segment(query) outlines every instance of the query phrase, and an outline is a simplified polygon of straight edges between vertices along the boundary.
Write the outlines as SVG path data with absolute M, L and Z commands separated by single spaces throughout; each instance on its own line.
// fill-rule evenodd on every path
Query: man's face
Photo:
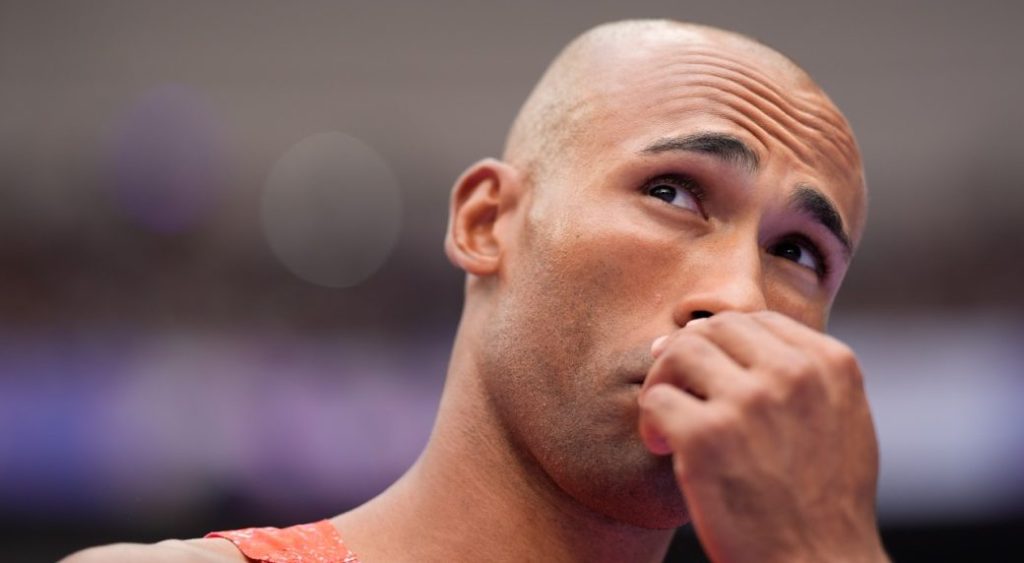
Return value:
M 652 528 L 670 528 L 686 521 L 685 509 L 668 458 L 650 455 L 638 438 L 636 401 L 642 380 L 651 363 L 650 343 L 697 316 L 729 310 L 775 310 L 822 330 L 863 221 L 864 193 L 857 152 L 843 119 L 817 89 L 778 66 L 751 61 L 750 53 L 727 49 L 680 49 L 676 46 L 648 45 L 604 58 L 588 91 L 586 115 L 571 146 L 537 178 L 522 211 L 511 220 L 512 241 L 506 249 L 496 315 L 488 330 L 484 366 L 487 390 L 515 444 L 563 490 L 594 511 L 621 521 Z

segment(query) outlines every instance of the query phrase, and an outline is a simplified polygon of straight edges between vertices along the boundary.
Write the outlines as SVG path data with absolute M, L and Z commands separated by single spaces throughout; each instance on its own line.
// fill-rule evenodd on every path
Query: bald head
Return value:
M 698 60 L 706 55 L 721 54 L 744 61 L 793 95 L 811 94 L 831 103 L 806 72 L 784 55 L 746 36 L 711 27 L 668 20 L 628 20 L 606 24 L 590 29 L 570 43 L 553 61 L 521 109 L 506 139 L 504 160 L 533 175 L 541 173 L 550 174 L 558 169 L 551 164 L 556 160 L 577 158 L 574 151 L 587 136 L 590 121 L 603 118 L 599 110 L 609 111 L 607 95 L 634 87 L 639 69 L 644 66 L 657 65 L 660 52 L 688 53 Z M 859 168 L 859 159 L 847 124 L 833 107 L 828 108 L 835 114 L 832 123 L 836 128 L 846 159 Z

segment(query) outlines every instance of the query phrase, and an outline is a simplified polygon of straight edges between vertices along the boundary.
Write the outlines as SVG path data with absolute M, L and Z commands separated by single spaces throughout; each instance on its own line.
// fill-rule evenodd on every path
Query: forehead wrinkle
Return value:
M 807 76 L 801 74 L 805 82 L 788 95 L 781 94 L 776 80 L 770 79 L 755 66 L 714 49 L 706 50 L 696 46 L 689 46 L 683 51 L 674 51 L 658 59 L 665 62 L 647 66 L 643 72 L 606 82 L 613 84 L 612 88 L 630 98 L 630 104 L 637 105 L 632 93 L 639 89 L 654 92 L 665 92 L 642 109 L 646 109 L 665 104 L 666 100 L 680 96 L 680 90 L 703 84 L 751 106 L 779 125 L 774 132 L 785 131 L 786 135 L 774 135 L 793 153 L 806 163 L 812 162 L 811 153 L 817 153 L 838 164 L 837 169 L 859 168 L 859 159 L 856 154 L 856 145 L 849 133 L 849 126 L 827 98 Z M 801 137 L 790 132 L 808 133 L 807 137 L 824 141 L 815 148 Z M 741 110 L 738 104 L 725 102 L 757 121 L 755 112 Z M 832 148 L 835 152 L 830 159 L 827 148 Z
M 782 88 L 778 81 L 772 78 L 758 66 L 749 63 L 749 59 L 731 56 L 727 53 L 716 50 L 694 48 L 688 55 L 700 62 L 734 71 L 749 78 L 771 91 L 776 97 L 785 99 L 784 93 L 791 95 L 796 100 L 808 101 L 814 99 L 826 98 L 828 103 L 811 103 L 794 106 L 795 110 L 817 116 L 835 127 L 846 126 L 846 121 L 826 97 L 822 95 L 821 89 L 808 77 L 801 81 L 805 83 L 788 88 Z M 827 110 L 823 112 L 817 111 L 818 107 Z
M 811 152 L 783 127 L 778 126 L 777 121 L 764 119 L 765 111 L 760 110 L 731 91 L 732 81 L 721 80 L 693 79 L 686 80 L 686 89 L 691 93 L 681 96 L 677 93 L 668 92 L 642 109 L 656 108 L 667 113 L 676 113 L 681 110 L 686 111 L 699 111 L 724 118 L 737 124 L 752 134 L 759 142 L 763 151 L 768 151 L 773 138 L 780 143 L 790 152 L 803 162 L 808 163 L 812 161 Z M 709 107 L 694 107 L 694 98 L 705 98 L 716 102 Z M 728 109 L 733 111 L 724 113 L 723 109 Z M 764 160 L 763 155 L 758 154 L 760 159 Z M 735 114 L 743 117 L 742 121 Z
M 733 78 L 705 72 L 694 73 L 676 72 L 671 77 L 653 76 L 636 83 L 650 90 L 662 93 L 640 109 L 647 110 L 661 107 L 668 110 L 677 105 L 692 106 L 694 98 L 704 97 L 742 114 L 749 121 L 744 127 L 754 134 L 767 151 L 769 146 L 768 137 L 774 138 L 805 164 L 811 165 L 815 160 L 814 155 L 825 156 L 837 169 L 845 171 L 854 165 L 854 158 L 819 128 L 807 125 L 791 117 L 769 100 L 754 96 L 752 101 L 747 94 L 750 90 Z M 799 136 L 799 132 L 807 132 L 809 137 L 821 137 L 827 146 L 814 147 Z M 838 153 L 829 159 L 826 147 L 831 147 Z M 660 88 L 667 80 L 671 80 L 675 84 Z M 754 129 L 761 131 L 764 135 L 757 135 Z M 706 89 L 711 93 L 700 93 Z M 714 111 L 710 106 L 706 111 Z
M 704 83 L 705 87 L 727 94 L 727 99 L 720 101 L 745 116 L 752 121 L 759 124 L 763 130 L 779 141 L 800 160 L 807 164 L 813 163 L 817 154 L 835 162 L 841 170 L 843 164 L 850 165 L 848 156 L 824 130 L 813 125 L 794 119 L 778 106 L 760 97 L 751 98 L 743 95 L 745 88 L 732 80 L 724 80 L 720 83 Z M 829 157 L 829 146 L 837 153 Z
M 698 53 L 695 66 L 705 64 L 711 68 L 719 68 L 739 76 L 735 81 L 745 86 L 754 93 L 768 101 L 790 116 L 798 123 L 818 132 L 850 160 L 855 160 L 850 153 L 854 143 L 849 133 L 849 125 L 823 93 L 808 89 L 797 89 L 784 95 L 776 83 L 755 67 L 745 64 L 741 61 L 722 56 L 704 56 Z M 829 130 L 836 135 L 828 135 Z
M 848 129 L 848 124 L 830 101 L 808 75 L 791 63 L 792 69 L 785 71 L 790 77 L 795 76 L 799 77 L 798 83 L 788 88 L 780 87 L 779 80 L 762 71 L 765 64 L 757 65 L 751 64 L 749 56 L 733 56 L 730 51 L 709 45 L 693 44 L 672 51 L 659 58 L 669 61 L 656 66 L 655 71 L 665 72 L 689 64 L 696 66 L 704 66 L 713 70 L 720 69 L 733 72 L 747 79 L 746 84 L 756 84 L 765 89 L 758 93 L 771 92 L 776 104 L 782 107 L 788 106 L 787 113 L 796 112 L 820 119 L 836 129 Z M 793 82 L 789 77 L 783 80 Z
M 707 81 L 706 85 L 732 95 L 742 103 L 750 105 L 781 126 L 781 130 L 787 133 L 809 133 L 808 137 L 812 138 L 817 137 L 836 151 L 840 163 L 852 166 L 856 162 L 856 158 L 850 149 L 853 144 L 845 144 L 835 137 L 842 136 L 844 140 L 851 141 L 845 134 L 846 126 L 834 127 L 816 115 L 802 110 L 798 105 L 775 93 L 764 84 L 740 73 L 732 74 L 731 69 L 725 69 L 723 74 L 705 73 L 713 79 L 720 79 L 721 83 Z M 787 143 L 790 149 L 801 154 L 806 158 L 806 151 L 796 151 L 792 141 Z M 812 152 L 826 152 L 809 147 Z M 751 92 L 753 96 L 745 96 L 744 92 Z M 722 67 L 715 65 L 711 67 L 717 70 Z M 800 139 L 799 135 L 792 135 L 794 139 Z M 803 141 L 803 145 L 812 144 Z M 730 104 L 737 108 L 738 104 Z M 810 105 L 805 102 L 800 105 Z
M 632 99 L 628 92 L 622 92 L 620 97 L 626 98 L 625 103 L 617 103 L 613 98 L 595 97 L 594 102 L 609 105 L 602 113 L 614 118 L 622 116 L 611 109 L 623 107 L 633 107 L 642 115 L 656 112 L 663 114 L 674 115 L 698 112 L 735 123 L 752 135 L 759 145 L 750 147 L 759 160 L 763 160 L 763 152 L 769 146 L 771 135 L 757 123 L 725 102 L 717 99 L 720 89 L 708 88 L 713 92 L 711 96 L 699 92 L 705 86 L 689 79 L 687 84 L 681 87 L 664 89 L 664 93 L 644 103 L 637 103 L 642 100 Z M 703 97 L 715 100 L 717 104 L 694 106 L 694 97 Z M 682 96 L 677 94 L 680 89 L 690 90 L 690 94 Z M 724 109 L 734 109 L 734 112 L 725 112 Z M 696 88 L 698 92 L 696 96 L 692 93 Z M 739 117 L 733 113 L 740 113 Z

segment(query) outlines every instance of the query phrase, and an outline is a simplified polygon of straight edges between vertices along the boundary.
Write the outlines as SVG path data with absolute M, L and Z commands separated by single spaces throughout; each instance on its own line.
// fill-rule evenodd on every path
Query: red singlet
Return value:
M 335 527 L 327 519 L 315 523 L 292 526 L 284 529 L 268 527 L 212 532 L 206 535 L 207 538 L 223 538 L 230 541 L 249 559 L 258 563 L 359 563 L 358 557 L 346 547 Z

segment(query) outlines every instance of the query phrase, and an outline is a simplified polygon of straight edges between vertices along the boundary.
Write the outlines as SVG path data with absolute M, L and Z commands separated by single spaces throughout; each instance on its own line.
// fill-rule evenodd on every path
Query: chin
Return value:
M 620 523 L 633 527 L 651 530 L 673 530 L 687 524 L 690 520 L 685 504 L 682 500 L 665 502 L 665 499 L 658 499 L 653 502 L 641 503 L 628 505 L 620 504 L 614 506 L 594 507 L 605 516 Z
M 677 488 L 668 494 L 655 496 L 645 501 L 636 502 L 637 499 L 629 499 L 633 502 L 616 507 L 615 514 L 610 516 L 623 523 L 636 527 L 654 530 L 668 530 L 675 529 L 687 524 L 690 520 L 685 501 Z
M 654 457 L 641 444 L 633 465 L 620 458 L 617 468 L 604 467 L 600 474 L 591 473 L 582 479 L 575 479 L 562 488 L 590 510 L 612 520 L 629 526 L 653 530 L 671 530 L 687 524 L 690 520 L 685 501 L 676 481 L 672 466 L 671 457 Z

